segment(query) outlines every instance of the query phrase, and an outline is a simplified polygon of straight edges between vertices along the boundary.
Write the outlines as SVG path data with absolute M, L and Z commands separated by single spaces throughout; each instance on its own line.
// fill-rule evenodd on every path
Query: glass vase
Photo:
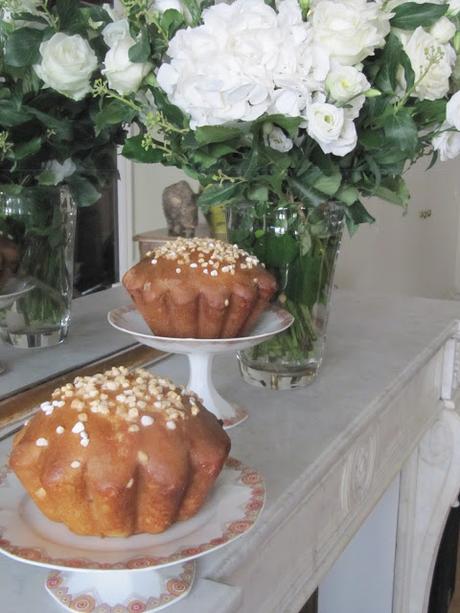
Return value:
M 69 330 L 73 284 L 73 272 L 76 207 L 67 187 L 35 187 L 22 189 L 19 193 L 0 191 L 0 333 L 3 340 L 18 347 L 44 347 L 58 344 L 64 340 Z
M 328 317 L 335 267 L 343 230 L 343 209 L 330 202 L 315 208 L 307 208 L 298 203 L 273 208 L 242 203 L 230 205 L 227 210 L 228 239 L 257 256 L 276 277 L 279 288 L 274 302 L 286 309 L 294 316 L 295 320 L 291 328 L 270 340 L 238 354 L 240 368 L 243 378 L 249 383 L 270 389 L 289 389 L 308 385 L 316 378 L 324 355 Z

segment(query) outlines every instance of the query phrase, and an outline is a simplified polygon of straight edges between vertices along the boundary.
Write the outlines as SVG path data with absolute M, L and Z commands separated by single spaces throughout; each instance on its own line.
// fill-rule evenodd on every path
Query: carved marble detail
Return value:
M 341 502 L 343 510 L 347 513 L 349 512 L 362 502 L 371 486 L 373 477 L 376 457 L 377 443 L 377 432 L 373 431 L 365 440 L 361 442 L 352 449 L 346 458 L 342 472 L 341 487 Z
M 401 473 L 400 498 L 396 559 L 394 601 L 393 613 L 426 613 L 428 605 L 433 572 L 439 546 L 445 524 L 450 508 L 456 503 L 460 487 L 460 417 L 456 411 L 449 408 L 443 408 L 438 418 L 424 436 L 406 463 Z M 456 406 L 450 400 L 444 406 Z

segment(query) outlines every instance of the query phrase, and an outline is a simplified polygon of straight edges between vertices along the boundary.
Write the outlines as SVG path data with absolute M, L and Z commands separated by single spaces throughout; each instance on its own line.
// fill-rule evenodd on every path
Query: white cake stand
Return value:
M 215 354 L 240 351 L 256 345 L 289 328 L 294 319 L 290 313 L 276 306 L 272 306 L 264 312 L 248 336 L 222 339 L 171 338 L 153 335 L 143 318 L 133 305 L 114 309 L 108 313 L 108 321 L 115 328 L 132 336 L 140 343 L 168 353 L 186 354 L 189 360 L 190 372 L 187 388 L 194 392 L 202 399 L 204 406 L 223 422 L 224 428 L 228 429 L 237 425 L 247 418 L 247 413 L 243 408 L 232 405 L 217 392 L 212 380 L 212 364 Z
M 178 522 L 160 535 L 141 534 L 126 538 L 105 538 L 76 536 L 62 524 L 48 520 L 39 510 L 27 494 L 14 474 L 5 467 L 0 467 L 0 552 L 18 561 L 51 569 L 45 584 L 48 593 L 68 611 L 91 611 L 99 613 L 114 613 L 155 612 L 185 597 L 192 587 L 195 571 L 194 559 L 223 547 L 245 534 L 253 527 L 263 508 L 265 497 L 264 483 L 260 473 L 229 457 L 205 505 L 196 516 L 186 521 Z

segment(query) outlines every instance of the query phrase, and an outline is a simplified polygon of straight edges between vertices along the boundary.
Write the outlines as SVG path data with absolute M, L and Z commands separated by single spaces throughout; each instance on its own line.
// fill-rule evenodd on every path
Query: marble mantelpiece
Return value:
M 170 608 L 171 613 L 216 613 L 239 612 L 296 613 L 370 513 L 396 475 L 407 470 L 407 462 L 422 439 L 447 409 L 452 412 L 452 419 L 456 420 L 454 386 L 455 350 L 450 352 L 446 343 L 456 336 L 460 305 L 454 302 L 402 297 L 365 296 L 340 291 L 336 293 L 330 324 L 327 354 L 321 375 L 312 387 L 291 392 L 270 392 L 242 384 L 234 359 L 227 357 L 216 360 L 215 382 L 224 395 L 249 408 L 251 419 L 231 431 L 233 455 L 262 472 L 265 477 L 268 494 L 266 507 L 259 523 L 246 538 L 201 560 L 196 593 L 180 604 Z M 27 585 L 23 598 L 35 607 L 22 610 L 59 611 L 38 586 L 42 571 L 0 558 L 0 592 L 2 596 L 2 613 L 17 611 L 19 585 Z M 185 359 L 171 357 L 156 365 L 155 370 L 183 382 L 187 379 Z M 102 303 L 99 308 L 106 309 L 126 302 L 121 290 L 112 290 L 110 304 Z M 122 336 L 101 324 L 101 334 L 110 343 L 122 342 Z M 448 409 L 441 398 L 447 387 L 450 394 Z M 1 449 L 4 454 L 8 447 L 3 442 Z M 398 591 L 404 592 L 400 578 Z

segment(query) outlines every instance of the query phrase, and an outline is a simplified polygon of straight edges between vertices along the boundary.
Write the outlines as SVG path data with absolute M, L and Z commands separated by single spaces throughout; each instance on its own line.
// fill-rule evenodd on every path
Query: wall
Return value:
M 352 239 L 346 235 L 339 260 L 336 278 L 337 285 L 341 287 L 362 290 L 390 292 L 441 298 L 451 297 L 460 290 L 459 271 L 457 267 L 457 251 L 459 244 L 460 166 L 458 160 L 439 164 L 426 173 L 427 159 L 422 159 L 408 174 L 407 179 L 412 196 L 407 215 L 403 215 L 400 207 L 375 199 L 368 202 L 368 208 L 376 220 L 375 224 L 361 227 Z M 419 213 L 431 208 L 432 216 L 423 220 Z
M 368 203 L 370 211 L 378 221 L 371 226 L 362 226 L 352 240 L 345 236 L 337 272 L 336 283 L 340 287 L 366 291 L 381 291 L 442 298 L 451 297 L 460 290 L 460 260 L 457 266 L 457 249 L 459 245 L 460 167 L 458 160 L 438 165 L 428 172 L 424 171 L 429 161 L 423 158 L 408 174 L 408 182 L 413 196 L 407 215 L 403 215 L 401 208 L 386 202 L 373 200 Z M 135 164 L 134 169 L 134 234 L 165 226 L 161 203 L 161 193 L 166 186 L 185 177 L 182 172 L 170 167 Z M 431 208 L 432 216 L 426 219 L 420 218 L 420 212 Z

